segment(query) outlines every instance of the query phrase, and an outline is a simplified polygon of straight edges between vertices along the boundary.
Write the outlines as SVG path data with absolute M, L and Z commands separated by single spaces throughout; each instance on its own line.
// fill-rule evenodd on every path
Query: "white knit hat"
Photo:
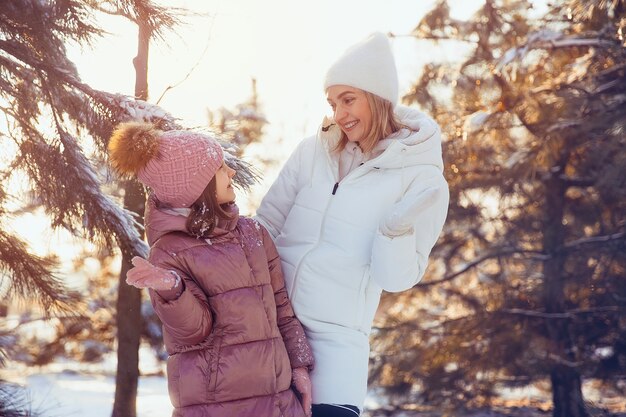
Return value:
M 333 85 L 346 85 L 364 90 L 379 96 L 389 101 L 395 106 L 398 100 L 398 80 L 397 71 L 389 40 L 386 35 L 380 32 L 375 32 L 367 38 L 347 49 L 344 53 L 328 70 L 324 84 L 324 90 Z

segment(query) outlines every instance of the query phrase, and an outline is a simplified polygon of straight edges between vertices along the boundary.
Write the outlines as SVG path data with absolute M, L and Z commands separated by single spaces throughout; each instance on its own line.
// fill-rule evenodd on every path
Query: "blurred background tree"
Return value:
M 208 126 L 223 138 L 230 143 L 235 144 L 237 148 L 236 155 L 242 157 L 247 146 L 253 143 L 259 143 L 263 137 L 263 129 L 268 122 L 263 113 L 259 100 L 257 92 L 257 83 L 256 79 L 251 79 L 251 97 L 245 102 L 237 105 L 234 109 L 230 110 L 222 107 L 215 111 L 207 110 L 208 122 Z
M 529 1 L 487 1 L 469 21 L 451 19 L 447 2 L 442 0 L 417 26 L 411 35 L 424 41 L 453 43 L 468 53 L 458 62 L 434 62 L 427 65 L 404 102 L 419 105 L 437 119 L 447 139 L 444 145 L 445 173 L 451 187 L 451 204 L 445 231 L 433 253 L 434 261 L 425 279 L 414 291 L 398 296 L 386 295 L 375 339 L 372 379 L 401 404 L 414 402 L 458 409 L 488 405 L 502 387 L 525 385 L 548 378 L 551 383 L 553 417 L 574 417 L 590 415 L 580 386 L 585 378 L 598 378 L 608 385 L 616 383 L 626 373 L 626 236 L 626 47 L 626 1 L 565 1 L 549 4 L 547 14 L 538 16 Z

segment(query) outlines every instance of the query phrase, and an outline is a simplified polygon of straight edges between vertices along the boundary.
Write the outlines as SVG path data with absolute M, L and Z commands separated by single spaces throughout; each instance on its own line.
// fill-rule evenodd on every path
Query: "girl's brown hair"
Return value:
M 217 201 L 216 190 L 216 181 L 214 176 L 198 199 L 190 206 L 191 212 L 187 218 L 186 227 L 190 234 L 200 238 L 205 238 L 209 237 L 215 227 L 218 218 L 227 220 L 232 218 Z
M 391 102 L 376 95 L 362 90 L 364 93 L 370 108 L 372 124 L 369 128 L 369 132 L 365 138 L 358 143 L 363 153 L 369 153 L 375 146 L 379 140 L 383 139 L 405 127 L 396 117 L 393 110 L 393 106 Z M 337 151 L 342 151 L 348 142 L 347 136 L 342 132 L 341 138 L 335 149 Z

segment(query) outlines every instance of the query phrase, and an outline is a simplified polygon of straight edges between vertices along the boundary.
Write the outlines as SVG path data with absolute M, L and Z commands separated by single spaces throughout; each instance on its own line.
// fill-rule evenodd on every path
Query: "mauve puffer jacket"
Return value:
M 148 201 L 145 220 L 146 230 L 151 249 L 149 260 L 155 265 L 176 271 L 183 280 L 182 290 L 150 291 L 152 303 L 163 324 L 165 346 L 168 352 L 167 370 L 170 399 L 174 407 L 173 417 L 301 417 L 305 414 L 291 387 L 291 368 L 313 367 L 313 357 L 302 327 L 295 316 L 288 298 L 276 249 L 267 231 L 253 219 L 240 217 L 234 203 L 230 208 L 235 218 L 231 221 L 220 221 L 209 240 L 198 239 L 186 233 L 185 216 L 171 211 L 157 209 L 152 196 Z

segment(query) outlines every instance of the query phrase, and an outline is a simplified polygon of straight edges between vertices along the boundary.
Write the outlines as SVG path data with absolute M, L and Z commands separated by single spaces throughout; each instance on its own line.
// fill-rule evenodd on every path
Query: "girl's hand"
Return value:
M 300 395 L 301 403 L 307 417 L 311 417 L 312 396 L 311 391 L 312 393 L 311 382 L 309 376 L 308 370 L 304 367 L 293 369 L 292 374 L 292 383 L 296 390 Z
M 134 256 L 131 261 L 134 267 L 127 272 L 126 282 L 130 285 L 140 288 L 150 288 L 156 290 L 170 290 L 179 286 L 181 281 L 181 279 L 175 271 L 164 269 L 153 265 L 142 257 Z

